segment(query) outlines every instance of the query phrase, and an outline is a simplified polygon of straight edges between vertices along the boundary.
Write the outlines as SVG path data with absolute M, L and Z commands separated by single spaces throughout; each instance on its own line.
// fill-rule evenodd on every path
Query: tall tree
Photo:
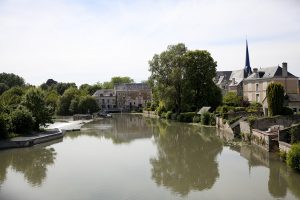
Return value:
M 207 98 L 212 91 L 212 90 L 216 90 L 215 83 L 212 81 L 216 74 L 216 68 L 217 64 L 211 56 L 209 52 L 205 50 L 195 50 L 193 51 L 189 51 L 185 54 L 184 58 L 185 66 L 185 72 L 184 77 L 186 85 L 185 90 L 190 92 L 190 94 L 184 95 L 190 100 L 190 104 L 194 105 L 198 108 L 201 108 L 203 106 L 211 106 L 210 98 Z
M 149 70 L 151 73 L 150 80 L 155 88 L 158 98 L 165 102 L 165 105 L 170 108 L 171 106 L 177 112 L 181 112 L 182 106 L 182 96 L 184 80 L 184 66 L 183 57 L 187 50 L 186 46 L 181 43 L 176 45 L 172 45 L 168 46 L 167 50 L 158 55 L 156 53 L 153 57 L 149 62 L 150 69 Z
M 42 90 L 34 88 L 30 88 L 26 93 L 23 100 L 22 104 L 31 112 L 33 117 L 34 117 L 35 122 L 34 126 L 34 130 L 39 130 L 40 125 L 41 126 L 45 126 L 47 122 L 48 123 L 52 123 L 52 115 L 51 110 L 46 104 L 44 94 L 42 91 Z
M 19 76 L 12 73 L 6 73 L 2 72 L 4 73 L 0 73 L 0 83 L 4 83 L 10 88 L 16 86 L 24 86 L 25 84 L 25 82 L 23 78 Z
M 269 113 L 270 116 L 278 115 L 281 114 L 283 108 L 284 98 L 284 88 L 282 84 L 278 83 L 272 83 L 268 85 L 267 90 L 267 98 Z

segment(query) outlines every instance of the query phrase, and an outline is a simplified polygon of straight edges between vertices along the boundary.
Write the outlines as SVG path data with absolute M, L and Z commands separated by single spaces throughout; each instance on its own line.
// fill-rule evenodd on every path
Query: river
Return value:
M 257 147 L 239 142 L 230 140 L 214 128 L 202 127 L 195 125 L 155 119 L 145 118 L 139 115 L 115 115 L 110 119 L 105 119 L 86 124 L 80 132 L 67 132 L 62 140 L 26 149 L 16 149 L 0 151 L 0 200 L 96 200 L 100 199 L 107 200 L 200 199 L 241 199 L 245 200 L 262 199 L 300 199 L 300 175 L 287 167 L 279 160 L 277 155 L 266 152 Z

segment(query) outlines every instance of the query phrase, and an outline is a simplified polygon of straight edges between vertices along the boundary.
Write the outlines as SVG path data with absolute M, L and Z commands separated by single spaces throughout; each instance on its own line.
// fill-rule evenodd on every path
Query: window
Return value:
M 257 82 L 256 87 L 256 92 L 260 91 L 259 90 L 259 84 Z

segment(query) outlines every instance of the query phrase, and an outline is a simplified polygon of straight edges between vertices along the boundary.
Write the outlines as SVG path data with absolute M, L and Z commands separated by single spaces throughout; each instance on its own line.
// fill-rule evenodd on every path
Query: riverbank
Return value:
M 63 138 L 63 131 L 59 129 L 54 129 L 50 130 L 47 130 L 43 132 L 38 133 L 34 133 L 30 135 L 26 136 L 16 137 L 9 139 L 0 141 L 0 149 L 19 148 L 29 147 L 33 146 L 37 144 L 45 143 L 50 141 L 55 140 L 62 138 Z

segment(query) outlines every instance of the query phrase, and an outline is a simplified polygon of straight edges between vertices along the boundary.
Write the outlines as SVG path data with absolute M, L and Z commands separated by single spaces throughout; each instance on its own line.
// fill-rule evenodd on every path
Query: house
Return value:
M 148 84 L 144 83 L 127 83 L 129 84 L 124 84 L 116 85 L 114 89 L 116 93 L 116 98 L 117 108 L 122 109 L 128 110 L 145 107 L 146 103 L 151 101 L 152 99 L 152 91 Z
M 93 95 L 93 97 L 95 97 L 98 104 L 101 109 L 104 110 L 115 108 L 116 108 L 116 94 L 114 90 L 112 89 L 100 89 L 102 90 L 97 90 Z
M 250 102 L 258 102 L 262 104 L 264 109 L 264 112 L 267 116 L 268 110 L 268 106 L 266 92 L 267 88 L 270 83 L 281 83 L 284 87 L 287 100 L 287 106 L 291 108 L 296 112 L 300 111 L 300 103 L 299 86 L 299 82 L 298 77 L 288 72 L 287 63 L 282 63 L 282 67 L 278 66 L 274 67 L 260 68 L 261 69 L 254 68 L 252 74 L 243 80 L 243 93 L 244 99 L 246 99 Z

